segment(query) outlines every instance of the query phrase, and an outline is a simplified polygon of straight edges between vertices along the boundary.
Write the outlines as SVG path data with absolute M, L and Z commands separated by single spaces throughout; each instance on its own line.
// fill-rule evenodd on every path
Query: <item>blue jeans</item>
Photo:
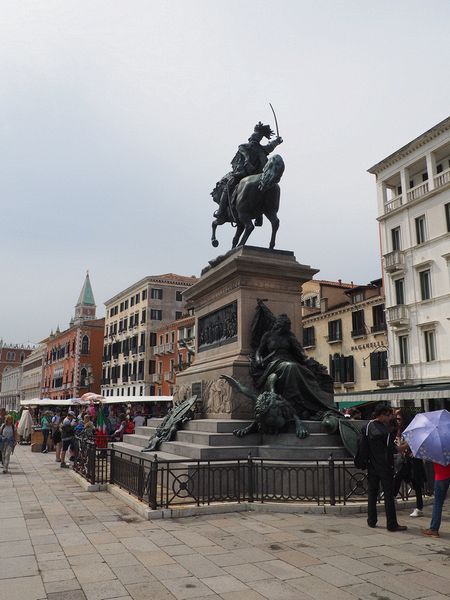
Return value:
M 441 523 L 442 511 L 444 502 L 447 495 L 448 489 L 450 485 L 450 478 L 447 479 L 435 481 L 434 488 L 434 501 L 430 529 L 434 531 L 438 531 Z

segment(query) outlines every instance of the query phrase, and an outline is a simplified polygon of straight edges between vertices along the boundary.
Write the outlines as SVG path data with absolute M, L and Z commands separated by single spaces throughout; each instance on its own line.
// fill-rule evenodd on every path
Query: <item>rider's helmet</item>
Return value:
M 254 129 L 254 133 L 250 136 L 249 141 L 257 141 L 259 142 L 262 137 L 267 137 L 265 138 L 270 139 L 274 133 L 271 129 L 269 125 L 265 125 L 260 121 L 255 125 Z

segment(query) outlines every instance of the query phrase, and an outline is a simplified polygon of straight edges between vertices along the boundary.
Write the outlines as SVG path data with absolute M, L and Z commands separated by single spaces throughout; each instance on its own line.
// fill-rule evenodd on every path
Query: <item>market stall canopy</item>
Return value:
M 59 407 L 63 406 L 84 405 L 88 405 L 90 401 L 83 401 L 79 398 L 64 399 L 36 398 L 35 399 L 23 400 L 19 401 L 21 406 L 40 406 Z
M 103 402 L 105 404 L 116 404 L 121 403 L 125 404 L 132 403 L 143 403 L 150 402 L 154 403 L 163 402 L 173 402 L 173 396 L 114 396 L 116 397 L 111 396 L 104 399 Z

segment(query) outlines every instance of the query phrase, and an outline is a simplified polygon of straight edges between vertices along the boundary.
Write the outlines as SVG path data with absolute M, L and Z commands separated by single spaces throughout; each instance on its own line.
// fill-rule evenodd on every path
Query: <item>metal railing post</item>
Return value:
M 152 462 L 151 461 L 150 471 L 149 478 L 150 476 L 149 489 L 149 505 L 152 510 L 156 510 L 157 506 L 157 488 L 158 466 L 158 458 L 156 453 Z
M 110 450 L 110 466 L 109 483 L 112 484 L 114 483 L 114 465 L 115 451 L 113 445 Z
M 328 462 L 329 470 L 329 489 L 330 505 L 333 506 L 336 504 L 336 500 L 335 479 L 335 465 L 334 461 L 333 454 L 330 454 Z
M 254 465 L 253 460 L 251 454 L 251 452 L 249 452 L 247 461 L 248 475 L 248 501 L 250 502 L 254 502 Z

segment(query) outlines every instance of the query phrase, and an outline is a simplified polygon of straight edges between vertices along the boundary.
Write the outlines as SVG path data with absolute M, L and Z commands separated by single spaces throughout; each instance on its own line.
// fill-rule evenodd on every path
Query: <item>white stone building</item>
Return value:
M 389 373 L 392 384 L 403 387 L 397 390 L 397 398 L 400 402 L 432 409 L 449 406 L 450 392 L 450 119 L 449 117 L 372 167 L 369 172 L 376 175 L 378 195 L 378 218 L 383 259 L 389 346 Z
M 20 389 L 20 396 L 21 400 L 30 400 L 42 397 L 41 396 L 41 392 L 43 376 L 43 370 L 44 358 L 46 355 L 46 345 L 42 345 L 35 349 L 29 356 L 25 358 L 22 364 L 22 375 Z
M 20 365 L 13 367 L 6 367 L 3 372 L 1 381 L 0 400 L 0 407 L 4 407 L 8 411 L 15 410 L 19 410 L 20 404 L 20 391 L 22 371 L 22 366 Z

